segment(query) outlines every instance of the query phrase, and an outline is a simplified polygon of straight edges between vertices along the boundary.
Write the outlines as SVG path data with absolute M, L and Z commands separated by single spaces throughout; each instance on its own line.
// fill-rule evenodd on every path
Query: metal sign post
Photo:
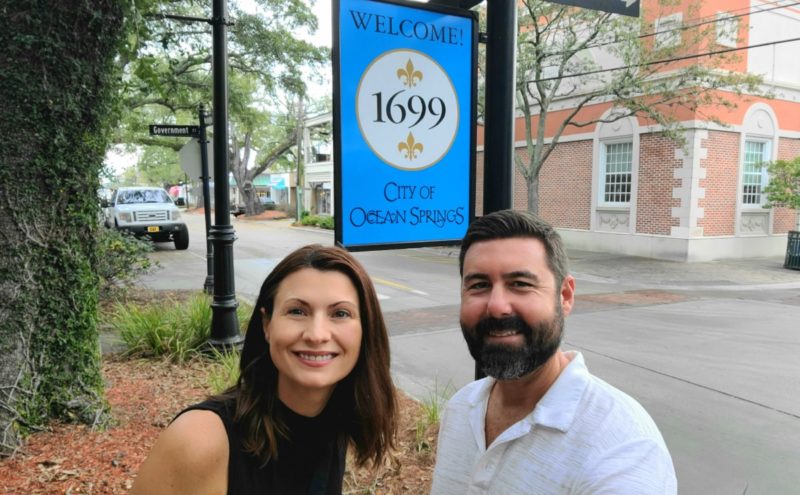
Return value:
M 214 260 L 214 296 L 211 304 L 212 312 L 211 335 L 208 342 L 212 347 L 225 350 L 240 346 L 244 340 L 240 332 L 236 310 L 238 306 L 235 295 L 233 260 L 233 243 L 235 239 L 235 233 L 230 221 L 228 166 L 228 142 L 227 47 L 227 12 L 225 0 L 213 0 L 212 17 L 211 23 L 213 28 L 213 103 L 215 202 L 215 222 L 209 232 L 209 238 L 213 244 Z
M 517 23 L 516 0 L 493 0 L 487 7 L 487 31 L 485 99 L 484 154 L 484 181 L 483 214 L 510 208 L 512 204 L 512 180 L 514 168 L 514 111 Z
M 208 344 L 213 348 L 224 351 L 240 347 L 244 340 L 240 332 L 236 310 L 238 306 L 235 296 L 233 264 L 233 243 L 235 239 L 234 229 L 230 224 L 230 214 L 228 184 L 228 164 L 227 145 L 228 141 L 227 86 L 227 10 L 225 0 L 212 0 L 212 19 L 167 14 L 163 17 L 189 22 L 204 22 L 212 25 L 212 61 L 214 115 L 213 120 L 215 140 L 214 147 L 215 205 L 215 226 L 210 225 L 210 209 L 206 205 L 207 242 L 211 242 L 215 256 L 211 256 L 212 272 L 217 274 L 213 283 L 212 320 Z M 158 125 L 150 126 L 151 135 L 186 136 L 200 138 L 202 128 L 202 141 L 206 141 L 203 112 L 201 107 L 201 126 L 186 126 Z M 206 143 L 201 142 L 201 154 L 206 154 L 204 176 L 209 178 Z M 209 189 L 204 187 L 204 197 L 209 199 Z
M 214 264 L 213 245 L 210 239 L 211 218 L 210 207 L 210 182 L 207 145 L 208 142 L 206 134 L 205 111 L 204 107 L 201 103 L 198 110 L 198 116 L 200 127 L 200 132 L 198 143 L 200 148 L 201 166 L 201 176 L 203 192 L 203 203 L 206 234 L 207 266 L 207 275 L 204 284 L 204 292 L 208 294 L 213 294 L 214 284 Z

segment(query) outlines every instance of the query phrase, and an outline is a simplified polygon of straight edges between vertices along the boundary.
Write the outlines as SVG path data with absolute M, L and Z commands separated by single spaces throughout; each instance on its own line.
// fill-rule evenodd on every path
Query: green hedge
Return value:
M 310 226 L 317 226 L 321 228 L 330 230 L 334 229 L 334 219 L 332 216 L 316 215 L 306 215 L 301 218 L 300 223 L 301 225 Z
M 119 334 L 126 347 L 126 353 L 130 355 L 149 357 L 164 357 L 177 362 L 182 362 L 193 357 L 204 348 L 209 338 L 212 318 L 211 297 L 203 294 L 199 294 L 180 304 L 168 299 L 147 304 L 133 303 L 117 304 L 112 311 L 109 319 L 111 325 Z M 253 310 L 252 305 L 242 301 L 237 308 L 240 332 L 244 333 Z

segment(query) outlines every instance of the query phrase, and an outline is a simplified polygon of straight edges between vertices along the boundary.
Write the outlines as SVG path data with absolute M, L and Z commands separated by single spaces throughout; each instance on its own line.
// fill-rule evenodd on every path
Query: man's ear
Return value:
M 567 274 L 562 282 L 560 293 L 560 300 L 564 316 L 568 316 L 570 313 L 574 305 L 575 289 L 575 281 L 574 277 Z
M 269 327 L 270 319 L 267 315 L 264 307 L 260 308 L 262 320 L 262 327 L 266 343 L 269 343 Z

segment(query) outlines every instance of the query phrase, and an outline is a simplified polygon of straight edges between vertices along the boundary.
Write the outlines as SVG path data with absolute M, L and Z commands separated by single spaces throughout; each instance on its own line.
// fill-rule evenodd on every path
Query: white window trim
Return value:
M 676 13 L 661 17 L 656 20 L 654 26 L 656 34 L 654 41 L 654 45 L 656 49 L 667 48 L 676 46 L 680 44 L 682 39 L 682 31 L 678 28 L 682 28 L 682 12 Z M 658 33 L 663 30 L 667 32 Z
M 599 168 L 597 194 L 597 206 L 601 208 L 620 208 L 627 209 L 631 208 L 636 191 L 634 185 L 634 169 L 636 165 L 635 154 L 636 149 L 633 136 L 627 136 L 623 137 L 599 140 Z M 628 202 L 609 202 L 605 200 L 606 153 L 607 145 L 631 143 L 631 185 L 630 198 Z
M 763 192 L 764 187 L 768 184 L 769 179 L 766 166 L 761 169 L 761 188 L 760 201 L 758 204 L 744 203 L 744 186 L 745 162 L 746 147 L 748 142 L 765 143 L 763 158 L 763 162 L 768 163 L 772 161 L 773 151 L 772 153 L 773 143 L 772 139 L 762 136 L 746 136 L 743 138 L 741 156 L 739 165 L 740 171 L 740 184 L 738 192 L 737 190 L 739 204 L 742 210 L 751 211 L 764 211 L 763 206 L 766 202 L 766 196 Z
M 736 18 L 732 17 L 732 14 L 728 12 L 717 12 L 715 25 L 716 31 L 716 43 L 721 46 L 733 48 L 737 48 L 738 40 L 739 23 Z

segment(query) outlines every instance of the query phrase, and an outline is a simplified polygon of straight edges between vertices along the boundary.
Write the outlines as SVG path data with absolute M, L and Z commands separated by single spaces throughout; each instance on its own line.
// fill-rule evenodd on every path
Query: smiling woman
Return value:
M 396 425 L 396 397 L 389 370 L 388 336 L 374 287 L 362 266 L 344 249 L 314 245 L 295 250 L 275 267 L 262 286 L 248 329 L 240 363 L 241 377 L 232 388 L 182 412 L 164 432 L 138 474 L 132 493 L 205 494 L 341 494 L 347 445 L 354 445 L 358 464 L 379 463 L 394 445 Z

